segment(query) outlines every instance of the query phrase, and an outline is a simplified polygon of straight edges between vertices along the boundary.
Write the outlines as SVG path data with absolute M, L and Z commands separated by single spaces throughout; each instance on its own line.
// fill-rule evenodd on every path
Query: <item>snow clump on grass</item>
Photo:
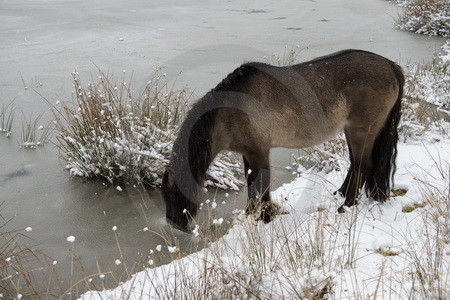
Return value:
M 406 72 L 406 79 L 404 91 L 404 99 L 402 103 L 402 119 L 399 127 L 399 131 L 403 140 L 418 139 L 434 140 L 439 139 L 443 136 L 448 137 L 450 130 L 449 122 L 450 114 L 450 41 L 443 46 L 441 54 L 435 54 L 431 62 L 415 65 Z
M 124 74 L 121 82 L 115 82 L 114 77 L 100 72 L 99 82 L 83 85 L 77 72 L 72 73 L 74 90 L 72 104 L 62 102 L 57 106 L 51 106 L 57 120 L 56 127 L 59 132 L 57 145 L 72 175 L 105 178 L 111 183 L 125 180 L 134 183 L 145 183 L 156 188 L 160 185 L 165 166 L 169 164 L 169 159 L 173 143 L 177 135 L 177 131 L 188 109 L 187 103 L 190 93 L 185 89 L 178 90 L 166 83 L 166 74 L 159 75 L 161 70 L 157 70 L 142 92 L 138 93 L 133 90 L 131 80 L 127 82 Z M 208 173 L 207 185 L 237 190 L 243 183 L 238 177 L 241 173 L 240 166 L 229 153 L 221 153 L 211 166 Z

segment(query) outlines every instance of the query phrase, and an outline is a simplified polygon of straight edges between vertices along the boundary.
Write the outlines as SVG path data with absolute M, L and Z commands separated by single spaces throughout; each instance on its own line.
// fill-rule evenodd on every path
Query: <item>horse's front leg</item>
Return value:
M 244 155 L 244 161 L 245 173 L 247 178 L 248 192 L 248 199 L 246 211 L 247 214 L 252 214 L 260 212 L 260 219 L 267 223 L 273 219 L 274 214 L 273 207 L 270 196 L 270 170 L 269 153 L 265 155 Z

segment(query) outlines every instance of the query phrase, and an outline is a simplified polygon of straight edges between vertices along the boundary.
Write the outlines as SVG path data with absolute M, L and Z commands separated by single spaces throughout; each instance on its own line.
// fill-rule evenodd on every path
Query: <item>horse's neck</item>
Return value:
M 209 166 L 216 154 L 216 148 L 213 139 L 213 131 L 217 113 L 214 109 L 206 110 L 203 111 L 197 108 L 199 110 L 191 112 L 181 126 L 180 133 L 174 145 L 173 153 L 172 157 L 173 161 L 171 163 L 175 170 L 179 172 L 179 176 L 187 176 L 194 179 L 197 184 L 201 185 L 205 177 Z

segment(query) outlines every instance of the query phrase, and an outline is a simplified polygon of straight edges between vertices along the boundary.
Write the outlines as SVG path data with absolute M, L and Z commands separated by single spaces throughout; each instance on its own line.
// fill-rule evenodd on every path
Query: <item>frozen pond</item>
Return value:
M 123 254 L 131 261 L 147 254 L 159 244 L 165 245 L 161 232 L 171 230 L 165 222 L 164 205 L 158 191 L 146 191 L 127 187 L 121 192 L 100 182 L 69 177 L 55 147 L 51 143 L 34 150 L 19 149 L 22 115 L 28 118 L 42 114 L 42 123 L 50 122 L 51 116 L 44 101 L 33 89 L 53 102 L 71 97 L 72 83 L 70 73 L 76 70 L 85 81 L 97 76 L 96 64 L 101 70 L 121 74 L 123 70 L 134 71 L 135 90 L 142 88 L 157 67 L 164 67 L 164 71 L 173 79 L 182 71 L 177 80 L 178 86 L 186 86 L 200 96 L 215 85 L 230 72 L 245 61 L 263 61 L 273 53 L 282 56 L 285 47 L 301 46 L 301 61 L 347 48 L 357 48 L 375 52 L 404 64 L 430 59 L 432 52 L 444 43 L 443 39 L 420 36 L 398 30 L 393 23 L 400 9 L 384 0 L 376 0 L 258 1 L 125 1 L 118 1 L 24 0 L 16 1 L 0 1 L 0 106 L 14 100 L 16 111 L 12 138 L 0 137 L 0 201 L 5 203 L 0 213 L 6 221 L 13 218 L 2 230 L 31 227 L 32 231 L 22 233 L 30 238 L 23 241 L 56 260 L 61 285 L 67 289 L 72 258 L 66 238 L 72 235 L 76 237 L 75 253 L 82 260 L 85 275 L 116 269 L 115 260 L 120 258 L 115 236 L 117 234 Z M 290 150 L 279 149 L 272 152 L 272 161 L 276 186 L 293 178 L 284 168 L 288 163 Z M 233 209 L 243 208 L 245 201 L 241 195 L 230 197 L 220 210 L 227 221 Z M 175 235 L 183 251 L 188 251 L 190 235 L 176 231 Z M 162 251 L 161 264 L 171 258 Z M 117 226 L 117 232 L 112 231 L 112 226 Z

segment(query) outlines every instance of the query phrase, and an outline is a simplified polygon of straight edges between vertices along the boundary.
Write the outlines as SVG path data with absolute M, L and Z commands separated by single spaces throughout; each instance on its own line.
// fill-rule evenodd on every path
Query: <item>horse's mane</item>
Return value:
M 228 91 L 233 91 L 237 92 L 242 90 L 243 85 L 247 82 L 244 80 L 253 74 L 258 72 L 263 66 L 267 66 L 267 64 L 255 62 L 249 62 L 242 65 L 226 76 L 216 87 L 212 89 L 209 93 Z

